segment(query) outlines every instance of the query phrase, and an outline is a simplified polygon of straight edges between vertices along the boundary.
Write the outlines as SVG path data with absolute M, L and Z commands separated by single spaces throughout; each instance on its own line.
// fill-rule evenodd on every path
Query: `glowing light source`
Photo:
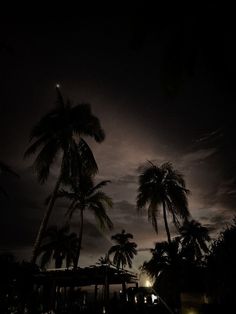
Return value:
M 56 88 L 60 88 L 60 84 L 56 84 Z
M 195 309 L 192 308 L 188 310 L 190 311 L 186 312 L 189 314 L 198 314 L 198 311 Z
M 156 302 L 154 301 L 158 299 L 158 298 L 156 295 L 152 294 L 151 294 L 152 303 Z
M 147 287 L 151 287 L 152 285 L 150 281 L 148 280 L 146 280 L 145 285 Z

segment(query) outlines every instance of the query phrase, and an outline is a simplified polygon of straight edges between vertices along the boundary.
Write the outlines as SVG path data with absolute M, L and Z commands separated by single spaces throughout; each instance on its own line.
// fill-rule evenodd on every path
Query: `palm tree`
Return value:
M 57 198 L 64 198 L 70 201 L 69 210 L 68 208 L 67 214 L 70 220 L 76 211 L 79 211 L 80 215 L 80 229 L 78 239 L 78 245 L 76 254 L 74 262 L 75 269 L 78 265 L 80 254 L 83 234 L 84 224 L 84 211 L 89 210 L 93 213 L 101 228 L 102 229 L 111 229 L 113 226 L 112 222 L 108 216 L 106 211 L 113 206 L 111 198 L 104 193 L 101 189 L 102 187 L 106 186 L 109 181 L 102 181 L 95 185 L 92 177 L 86 176 L 81 176 L 80 180 L 72 179 L 71 182 L 67 181 L 67 185 L 68 185 L 70 189 L 69 191 L 64 189 L 59 190 L 57 194 Z
M 198 261 L 202 259 L 203 253 L 208 253 L 209 251 L 207 244 L 210 240 L 210 235 L 209 237 L 208 229 L 195 220 L 190 220 L 192 221 L 185 220 L 183 224 L 180 228 L 179 230 L 181 237 L 182 250 L 182 254 L 184 257 L 193 261 Z
M 133 239 L 133 235 L 129 233 L 126 233 L 125 230 L 121 230 L 123 231 L 114 235 L 110 238 L 116 242 L 116 245 L 115 245 L 110 248 L 108 253 L 109 255 L 114 254 L 113 258 L 113 262 L 119 270 L 120 267 L 123 270 L 126 265 L 128 265 L 130 269 L 132 266 L 132 261 L 134 257 L 137 253 L 136 246 L 138 245 L 134 242 L 130 242 L 130 239 Z
M 66 259 L 66 267 L 68 268 L 73 260 L 75 255 L 78 243 L 78 239 L 76 233 L 69 233 L 69 226 L 68 224 L 60 228 L 56 226 L 52 226 L 47 229 L 45 233 L 42 241 L 42 245 L 39 247 L 37 256 L 41 256 L 41 268 L 45 268 L 53 258 L 55 261 L 55 268 L 62 268 L 63 260 Z
M 142 265 L 141 270 L 146 273 L 152 278 L 154 279 L 154 288 L 170 307 L 174 309 L 180 307 L 180 295 L 182 270 L 182 259 L 179 253 L 179 247 L 180 245 L 178 237 L 175 237 L 170 243 L 166 241 L 158 243 L 156 243 L 155 248 L 151 250 L 152 256 L 151 260 L 146 262 Z
M 235 248 L 236 238 L 236 215 L 230 225 L 229 225 L 220 233 L 218 237 L 213 243 L 210 250 L 210 253 L 207 258 L 207 265 L 206 278 L 207 282 L 208 294 L 211 298 L 215 304 L 221 304 L 225 307 L 231 305 L 235 305 L 235 296 L 236 260 L 236 252 Z
M 148 214 L 148 218 L 152 223 L 154 229 L 158 234 L 158 228 L 157 219 L 160 211 L 160 207 L 162 205 L 164 222 L 167 235 L 168 243 L 171 244 L 171 238 L 168 223 L 167 212 L 172 215 L 173 221 L 176 227 L 179 227 L 179 218 L 184 219 L 188 218 L 189 214 L 187 196 L 188 191 L 185 185 L 185 181 L 182 174 L 173 168 L 172 163 L 164 163 L 159 167 L 150 162 L 150 165 L 144 168 L 143 172 L 139 175 L 139 185 L 137 199 L 137 209 L 140 210 L 147 206 Z
M 54 163 L 57 157 L 60 157 L 60 171 L 47 209 L 41 223 L 34 246 L 32 262 L 36 261 L 36 252 L 41 243 L 42 237 L 48 223 L 55 201 L 57 192 L 63 181 L 72 176 L 79 176 L 83 173 L 91 175 L 96 173 L 98 169 L 96 162 L 90 149 L 86 142 L 82 137 L 83 135 L 92 137 L 97 142 L 102 142 L 105 136 L 99 120 L 96 116 L 93 115 L 89 104 L 79 104 L 73 107 L 70 101 L 65 102 L 57 86 L 57 99 L 56 106 L 39 121 L 34 127 L 30 136 L 30 141 L 35 140 L 25 152 L 25 157 L 33 155 L 38 151 L 38 154 L 33 165 L 40 183 L 44 183 L 48 178 L 52 164 Z
M 175 252 L 174 253 L 176 257 L 175 262 L 180 257 L 178 253 L 179 253 L 179 239 L 177 236 L 175 239 L 171 241 L 171 244 L 165 241 L 161 242 L 157 242 L 155 245 L 155 248 L 150 250 L 152 254 L 152 258 L 148 261 L 144 262 L 141 268 L 141 270 L 145 272 L 151 277 L 156 279 L 164 272 L 169 270 L 173 265 L 173 261 L 171 258 L 171 253 Z

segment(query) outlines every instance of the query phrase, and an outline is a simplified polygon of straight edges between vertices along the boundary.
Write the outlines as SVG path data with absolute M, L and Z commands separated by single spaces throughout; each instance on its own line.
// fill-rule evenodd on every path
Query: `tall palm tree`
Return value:
M 69 191 L 64 189 L 59 190 L 57 194 L 57 198 L 64 198 L 69 200 L 70 204 L 67 213 L 70 220 L 76 211 L 79 211 L 80 215 L 80 229 L 78 239 L 78 245 L 76 254 L 74 262 L 75 269 L 78 265 L 80 254 L 83 234 L 84 224 L 84 211 L 87 210 L 91 211 L 93 213 L 101 228 L 102 229 L 111 229 L 113 226 L 112 222 L 107 214 L 107 209 L 112 207 L 113 205 L 111 198 L 107 195 L 100 189 L 105 186 L 111 181 L 102 181 L 95 185 L 93 178 L 88 176 L 81 176 L 79 180 L 73 178 L 69 183 L 68 179 L 67 184 L 70 189 Z
M 182 247 L 182 254 L 184 257 L 193 261 L 198 261 L 202 259 L 203 253 L 208 253 L 209 251 L 207 244 L 210 240 L 208 229 L 195 220 L 190 220 L 192 221 L 185 220 L 183 224 L 179 229 Z
M 49 175 L 51 166 L 59 156 L 60 160 L 60 168 L 58 177 L 47 209 L 41 223 L 34 246 L 32 262 L 36 261 L 36 252 L 41 243 L 42 237 L 48 223 L 55 201 L 57 192 L 60 187 L 62 182 L 67 178 L 73 176 L 78 176 L 84 173 L 91 175 L 97 172 L 97 165 L 91 150 L 82 136 L 89 136 L 95 139 L 96 142 L 102 142 L 105 136 L 99 120 L 96 116 L 93 115 L 89 104 L 79 104 L 73 107 L 70 101 L 65 102 L 57 86 L 57 99 L 56 106 L 39 121 L 34 127 L 30 136 L 30 141 L 34 141 L 25 152 L 25 158 L 38 153 L 33 165 L 38 177 L 39 183 L 44 183 L 47 179 Z
M 41 254 L 41 268 L 45 268 L 53 258 L 55 261 L 55 268 L 61 268 L 63 263 L 64 258 L 66 261 L 66 267 L 69 267 L 73 261 L 78 243 L 78 239 L 76 233 L 69 233 L 69 226 L 68 224 L 60 228 L 56 226 L 50 226 L 46 231 L 43 238 L 42 243 L 38 250 L 37 255 L 40 256 Z
M 175 226 L 179 228 L 179 219 L 185 219 L 189 217 L 189 212 L 188 208 L 187 195 L 188 191 L 185 185 L 185 181 L 182 174 L 173 168 L 172 163 L 164 163 L 159 167 L 150 162 L 150 165 L 144 168 L 139 177 L 139 185 L 137 199 L 137 209 L 140 210 L 147 206 L 148 214 L 148 219 L 151 221 L 155 231 L 158 232 L 158 225 L 157 220 L 160 210 L 160 206 L 162 206 L 164 222 L 167 235 L 168 243 L 171 244 L 171 237 L 168 223 L 167 214 L 168 213 L 172 216 Z
M 116 242 L 116 244 L 110 248 L 108 253 L 109 255 L 114 254 L 113 258 L 113 262 L 119 270 L 119 268 L 125 269 L 124 268 L 127 264 L 131 269 L 132 265 L 132 261 L 137 252 L 136 247 L 137 249 L 137 244 L 134 242 L 130 242 L 130 239 L 133 239 L 133 235 L 129 233 L 126 233 L 125 230 L 121 230 L 123 231 L 114 235 L 110 238 Z

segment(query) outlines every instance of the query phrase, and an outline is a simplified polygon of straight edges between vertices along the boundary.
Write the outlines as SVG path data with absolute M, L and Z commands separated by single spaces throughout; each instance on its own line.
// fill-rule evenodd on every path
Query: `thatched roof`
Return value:
M 88 267 L 69 270 L 70 269 L 60 270 L 51 270 L 38 273 L 34 277 L 36 284 L 42 284 L 46 283 L 50 281 L 55 281 L 56 285 L 63 286 L 80 286 L 97 285 L 101 285 L 105 284 L 105 281 L 110 284 L 122 284 L 122 282 L 131 283 L 136 283 L 138 279 L 136 274 L 125 270 L 118 270 L 112 266 L 100 265 L 102 266 L 92 266 Z

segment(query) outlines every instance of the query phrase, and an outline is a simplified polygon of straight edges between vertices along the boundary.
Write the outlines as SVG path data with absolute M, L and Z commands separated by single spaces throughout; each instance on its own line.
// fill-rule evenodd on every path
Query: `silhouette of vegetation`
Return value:
M 74 261 L 78 244 L 78 239 L 76 233 L 70 233 L 69 225 L 68 224 L 60 228 L 56 226 L 52 226 L 47 229 L 44 235 L 41 246 L 39 247 L 38 256 L 42 255 L 41 256 L 40 266 L 44 269 L 48 265 L 52 259 L 55 261 L 55 268 L 61 268 L 64 260 L 66 261 L 66 267 L 68 268 Z
M 158 293 L 172 309 L 180 308 L 180 293 L 185 291 L 190 292 L 205 292 L 205 276 L 206 270 L 204 266 L 203 259 L 209 251 L 207 244 L 210 239 L 207 228 L 203 226 L 195 220 L 184 221 L 182 226 L 179 228 L 180 236 L 176 236 L 171 242 L 164 242 L 156 243 L 155 248 L 151 250 L 152 256 L 150 260 L 145 262 L 144 263 L 141 268 L 142 271 L 147 273 L 150 277 L 154 279 L 154 287 Z
M 164 271 L 168 269 L 172 266 L 173 262 L 171 258 L 171 251 L 174 252 L 175 256 L 178 257 L 179 249 L 179 243 L 178 238 L 172 240 L 171 244 L 165 241 L 163 242 L 157 242 L 154 249 L 151 249 L 152 257 L 149 262 L 144 262 L 144 263 L 141 268 L 144 271 L 151 277 L 154 278 L 158 278 Z
M 83 234 L 84 224 L 84 212 L 88 210 L 92 212 L 98 222 L 101 229 L 103 230 L 107 228 L 112 230 L 113 224 L 107 214 L 107 209 L 111 208 L 113 204 L 112 199 L 101 190 L 101 188 L 107 185 L 110 181 L 102 181 L 97 184 L 94 183 L 94 178 L 87 176 L 81 176 L 79 180 L 72 179 L 69 184 L 69 179 L 67 182 L 67 186 L 70 190 L 60 189 L 57 194 L 57 198 L 63 198 L 67 199 L 70 203 L 67 213 L 70 220 L 75 212 L 79 211 L 80 215 L 80 228 L 79 232 L 77 250 L 74 261 L 74 267 L 76 268 L 78 265 L 80 254 Z
M 160 281 L 160 275 L 166 279 L 163 280 L 169 282 L 170 286 L 165 285 L 164 283 L 161 294 L 168 303 L 174 309 L 180 309 L 180 271 L 181 257 L 179 254 L 179 240 L 177 237 L 172 244 L 167 215 L 169 213 L 172 217 L 173 222 L 178 231 L 180 227 L 180 219 L 184 221 L 188 219 L 189 215 L 187 195 L 189 192 L 186 188 L 185 180 L 180 172 L 174 169 L 171 163 L 165 163 L 158 167 L 151 162 L 149 162 L 150 165 L 146 166 L 139 177 L 139 185 L 137 199 L 137 209 L 139 211 L 147 207 L 148 217 L 152 224 L 157 234 L 158 232 L 158 223 L 157 219 L 160 211 L 160 206 L 162 206 L 164 223 L 168 242 L 156 247 L 156 249 L 153 253 L 153 259 L 151 259 L 150 263 L 144 264 L 143 269 Z
M 33 166 L 40 184 L 44 184 L 48 179 L 52 167 L 56 166 L 58 170 L 55 186 L 46 203 L 47 209 L 41 223 L 34 246 L 32 263 L 20 262 L 10 253 L 0 254 L 0 313 L 44 313 L 55 309 L 39 304 L 39 294 L 48 295 L 56 304 L 59 300 L 63 303 L 66 297 L 71 298 L 60 312 L 77 313 L 90 311 L 85 306 L 85 292 L 81 289 L 72 289 L 76 278 L 79 284 L 88 282 L 81 280 L 82 275 L 96 274 L 96 267 L 87 267 L 83 271 L 52 272 L 49 277 L 47 272 L 41 272 L 52 261 L 57 269 L 64 265 L 78 268 L 83 241 L 86 211 L 92 212 L 102 229 L 110 229 L 114 226 L 107 212 L 112 206 L 112 199 L 102 190 L 110 181 L 95 182 L 95 176 L 99 170 L 93 153 L 84 137 L 88 137 L 98 143 L 103 142 L 105 135 L 99 120 L 93 113 L 89 104 L 84 103 L 75 105 L 65 100 L 57 86 L 57 99 L 54 108 L 40 119 L 31 132 L 29 146 L 25 153 L 25 157 L 34 157 Z M 106 33 L 100 40 L 104 45 L 109 34 L 113 34 L 112 50 L 116 50 L 123 60 L 131 60 L 130 69 L 135 69 L 135 63 L 138 59 L 143 60 L 148 56 L 150 46 L 157 57 L 154 63 L 151 58 L 147 64 L 158 68 L 158 72 L 146 71 L 152 76 L 159 76 L 160 91 L 170 96 L 176 96 L 182 89 L 183 93 L 174 103 L 179 104 L 183 102 L 172 116 L 167 118 L 161 113 L 160 121 L 175 123 L 180 117 L 186 120 L 187 105 L 184 103 L 196 86 L 205 97 L 207 103 L 211 97 L 214 86 L 227 91 L 226 95 L 217 91 L 218 99 L 229 99 L 229 105 L 235 96 L 234 89 L 236 62 L 234 62 L 234 19 L 228 6 L 225 14 L 224 6 L 213 4 L 193 9 L 188 5 L 175 2 L 170 10 L 170 3 L 159 8 L 156 19 L 151 19 L 144 6 L 134 10 L 131 17 L 127 17 L 117 24 L 105 21 L 95 34 Z M 157 234 L 160 213 L 163 219 L 168 241 L 156 243 L 149 261 L 144 262 L 141 269 L 153 278 L 155 291 L 161 296 L 174 311 L 180 309 L 180 293 L 184 291 L 206 291 L 210 302 L 215 303 L 222 313 L 229 313 L 236 308 L 235 290 L 236 268 L 236 216 L 232 222 L 209 247 L 211 239 L 207 228 L 191 218 L 188 207 L 188 192 L 183 175 L 173 167 L 171 163 L 165 163 L 159 166 L 151 162 L 139 174 L 139 184 L 137 196 L 137 211 L 146 209 L 148 218 Z M 95 312 L 109 312 L 109 271 L 112 269 L 114 276 L 127 274 L 126 267 L 132 268 L 133 259 L 137 253 L 137 244 L 132 242 L 133 234 L 122 231 L 110 237 L 115 243 L 104 257 L 100 258 L 97 264 L 106 267 L 97 267 L 102 269 L 95 288 L 97 299 L 99 285 L 104 283 L 104 293 L 106 304 L 103 310 L 96 306 Z M 218 114 L 213 114 L 212 124 L 202 120 L 199 130 L 195 130 L 188 138 L 197 134 L 205 128 L 209 128 L 207 134 L 197 140 L 194 147 L 199 150 L 210 147 L 214 150 L 216 142 L 220 141 L 221 150 L 233 153 L 232 146 L 233 133 L 231 111 L 228 105 L 228 112 L 223 120 L 223 124 L 215 131 L 209 131 L 214 126 L 222 122 Z M 7 39 L 9 35 L 24 53 L 32 44 L 24 46 L 31 34 L 36 33 L 36 42 L 40 35 L 38 28 L 28 31 L 21 27 L 16 33 L 16 24 L 7 23 L 4 28 L 8 29 L 6 38 L 0 40 L 0 53 L 10 54 L 14 52 Z M 58 199 L 64 199 L 69 203 L 66 215 L 69 221 L 64 227 L 48 226 L 52 211 Z M 122 306 L 118 307 L 117 296 L 113 299 L 116 312 L 140 313 L 159 312 L 146 307 L 139 308 L 125 307 L 126 296 L 123 292 Z M 3 70 L 3 81 L 16 82 L 21 72 L 20 60 L 22 52 L 9 68 L 16 70 L 14 75 L 8 74 L 9 63 Z M 222 183 L 218 191 L 220 201 L 225 202 L 224 194 L 235 194 L 228 188 L 233 186 L 232 171 L 235 167 L 229 162 L 231 180 Z M 120 45 L 129 43 L 130 35 L 132 39 L 132 46 L 135 51 L 145 48 L 144 54 L 127 56 Z M 78 22 L 80 30 L 89 29 L 83 35 L 90 34 L 95 24 L 83 19 Z M 8 165 L 0 161 L 0 174 L 19 177 Z M 75 216 L 78 212 L 80 226 L 77 234 L 70 231 L 69 223 Z M 171 219 L 179 235 L 171 238 L 170 227 Z M 204 114 L 204 108 L 195 106 L 194 113 L 201 118 Z M 72 273 L 74 278 L 66 278 L 66 283 L 59 280 L 59 276 Z M 0 196 L 8 196 L 3 183 L 0 187 Z M 19 212 L 26 199 L 19 196 Z M 4 104 L 3 113 L 5 109 L 16 97 L 10 98 Z M 189 84 L 191 89 L 185 84 L 192 75 L 195 79 Z M 192 9 L 190 14 L 184 14 L 183 7 Z M 34 262 L 40 257 L 41 271 Z M 2 102 L 9 94 L 7 84 Z M 49 61 L 45 54 L 40 63 Z M 71 285 L 69 292 L 62 284 Z M 118 75 L 120 80 L 126 65 Z M 210 93 L 205 93 L 206 86 L 210 88 Z M 61 58 L 65 59 L 66 55 L 62 50 Z M 100 69 L 103 59 L 95 68 Z M 49 46 L 49 50 L 54 51 L 54 45 Z M 6 119 L 3 124 L 8 125 L 10 120 Z M 36 46 L 41 52 L 40 41 Z M 37 80 L 38 84 L 42 84 L 40 76 Z M 34 55 L 35 49 L 26 56 Z M 51 41 L 49 36 L 44 43 Z M 112 264 L 118 268 L 108 267 Z M 75 299 L 75 307 L 71 306 Z M 65 295 L 60 292 L 65 289 Z M 30 71 L 26 68 L 29 77 Z M 32 64 L 32 59 L 27 63 Z M 56 37 L 60 37 L 59 31 Z M 57 61 L 52 68 L 56 67 Z
M 179 238 L 175 238 L 169 243 L 165 241 L 164 242 L 156 243 L 155 247 L 152 251 L 151 249 L 152 257 L 150 261 L 146 262 L 142 265 L 141 270 L 147 273 L 150 277 L 154 279 L 154 284 L 153 286 L 157 292 L 165 301 L 172 309 L 180 308 L 180 291 L 181 279 L 180 281 L 181 273 L 181 265 L 182 261 L 181 256 L 179 252 L 180 247 Z
M 107 265 L 109 264 L 110 266 L 111 262 L 109 258 L 109 255 L 107 254 L 104 256 L 99 257 L 98 262 L 97 260 L 96 265 L 102 266 L 103 265 Z
M 182 247 L 181 252 L 182 256 L 189 260 L 190 261 L 194 262 L 195 261 L 201 261 L 205 253 L 206 255 L 209 251 L 208 244 L 210 242 L 210 238 L 209 234 L 208 229 L 195 220 L 190 220 L 192 221 L 185 220 L 183 224 L 179 229 L 181 241 L 181 245 Z
M 139 211 L 147 206 L 148 214 L 148 218 L 151 222 L 156 232 L 158 232 L 158 224 L 157 220 L 160 210 L 160 206 L 162 206 L 164 222 L 167 235 L 168 243 L 171 244 L 171 237 L 168 223 L 167 212 L 172 216 L 174 225 L 178 228 L 180 227 L 179 218 L 183 219 L 187 219 L 189 215 L 187 196 L 188 192 L 185 185 L 185 181 L 182 174 L 173 168 L 172 163 L 164 163 L 159 167 L 150 162 L 150 165 L 146 166 L 139 177 L 139 185 L 137 199 L 137 208 Z
M 119 269 L 119 268 L 123 269 L 128 265 L 129 268 L 133 267 L 132 266 L 132 261 L 135 256 L 137 253 L 137 244 L 134 242 L 130 242 L 130 239 L 133 239 L 133 235 L 129 233 L 126 233 L 125 230 L 121 230 L 123 231 L 114 235 L 111 238 L 116 244 L 110 248 L 108 253 L 110 257 L 113 253 L 113 262 L 115 266 Z
M 38 153 L 34 162 L 34 168 L 37 174 L 38 179 L 40 183 L 44 183 L 47 179 L 49 175 L 51 167 L 58 156 L 60 159 L 59 174 L 46 212 L 41 223 L 34 246 L 32 262 L 36 261 L 36 253 L 41 243 L 43 234 L 47 226 L 55 201 L 58 190 L 63 182 L 72 177 L 79 177 L 83 174 L 94 175 L 98 170 L 97 165 L 91 150 L 82 136 L 87 136 L 92 137 L 95 141 L 101 143 L 104 139 L 105 135 L 98 118 L 92 114 L 91 109 L 89 104 L 79 104 L 73 107 L 69 99 L 66 103 L 57 87 L 57 99 L 56 106 L 39 121 L 32 130 L 30 137 L 30 141 L 34 141 L 25 152 L 25 158 Z
M 234 308 L 236 303 L 235 296 L 235 290 L 236 268 L 235 269 L 236 261 L 236 216 L 231 225 L 226 228 L 220 235 L 218 239 L 214 241 L 210 250 L 210 253 L 207 258 L 207 279 L 208 293 L 213 303 L 227 305 L 232 308 Z

